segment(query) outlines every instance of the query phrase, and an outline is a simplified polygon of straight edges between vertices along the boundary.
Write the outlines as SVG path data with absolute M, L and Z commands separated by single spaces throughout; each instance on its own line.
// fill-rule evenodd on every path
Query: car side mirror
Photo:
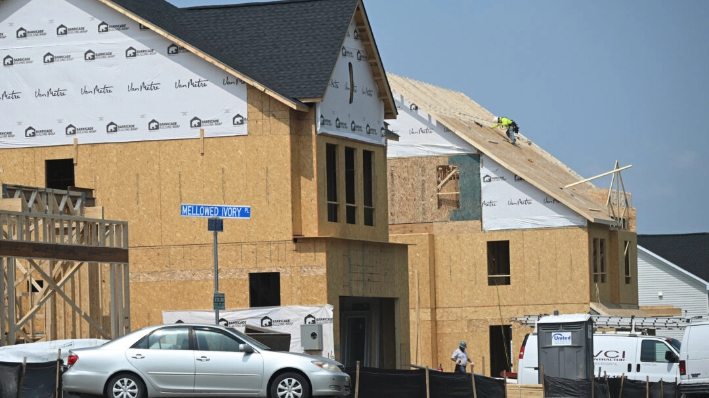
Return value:
M 678 363 L 679 361 L 679 360 L 678 356 L 674 353 L 670 351 L 666 351 L 665 354 L 665 360 L 671 363 Z
M 254 353 L 254 348 L 247 344 L 240 344 L 239 347 L 240 352 L 249 353 Z

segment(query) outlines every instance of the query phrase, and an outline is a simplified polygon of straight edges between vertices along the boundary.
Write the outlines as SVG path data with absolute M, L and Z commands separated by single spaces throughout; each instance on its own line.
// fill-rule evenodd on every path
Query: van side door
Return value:
M 609 377 L 620 377 L 623 375 L 629 379 L 635 379 L 636 361 L 636 355 L 637 343 L 635 339 L 627 336 L 601 335 L 594 335 L 594 375 L 600 373 Z
M 682 344 L 683 351 L 687 353 L 686 364 L 686 374 L 685 378 L 690 384 L 699 383 L 709 383 L 709 325 L 691 325 L 688 329 L 689 332 Z
M 673 349 L 664 341 L 660 339 L 653 339 L 645 338 L 643 339 L 638 339 L 638 352 L 639 356 L 637 362 L 636 369 L 636 379 L 643 380 L 648 376 L 650 382 L 665 381 L 673 381 L 679 377 L 678 364 L 678 357 Z

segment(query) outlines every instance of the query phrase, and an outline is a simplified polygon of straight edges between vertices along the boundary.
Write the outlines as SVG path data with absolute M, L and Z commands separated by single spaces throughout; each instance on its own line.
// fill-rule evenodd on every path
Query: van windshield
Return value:
M 667 338 L 667 342 L 671 344 L 674 349 L 679 353 L 680 351 L 681 346 L 681 342 L 678 340 L 670 338 Z

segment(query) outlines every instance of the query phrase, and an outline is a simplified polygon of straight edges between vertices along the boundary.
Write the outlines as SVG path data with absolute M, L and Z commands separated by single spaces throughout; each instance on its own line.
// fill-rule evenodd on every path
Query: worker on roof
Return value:
M 516 139 L 515 134 L 519 132 L 519 128 L 514 120 L 504 117 L 498 117 L 494 116 L 493 121 L 495 124 L 490 128 L 494 129 L 498 127 L 505 131 L 506 135 L 509 137 L 510 141 L 513 145 L 516 143 Z

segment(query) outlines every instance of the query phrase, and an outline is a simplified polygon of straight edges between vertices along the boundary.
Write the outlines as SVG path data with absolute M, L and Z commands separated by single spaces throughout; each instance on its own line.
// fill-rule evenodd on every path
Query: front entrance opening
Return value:
M 396 325 L 395 318 L 395 311 L 396 299 L 388 298 L 374 298 L 340 297 L 340 346 L 341 362 L 348 367 L 355 367 L 358 360 L 361 366 L 395 369 L 397 366 L 396 355 L 397 357 L 395 330 Z
M 46 187 L 51 189 L 66 190 L 70 187 L 76 186 L 75 185 L 74 164 L 72 159 L 57 159 L 53 160 L 46 160 L 45 165 Z
M 507 325 L 493 325 L 489 327 L 490 357 L 491 377 L 497 377 L 501 375 L 503 371 L 511 372 L 511 359 L 512 335 L 511 326 Z

